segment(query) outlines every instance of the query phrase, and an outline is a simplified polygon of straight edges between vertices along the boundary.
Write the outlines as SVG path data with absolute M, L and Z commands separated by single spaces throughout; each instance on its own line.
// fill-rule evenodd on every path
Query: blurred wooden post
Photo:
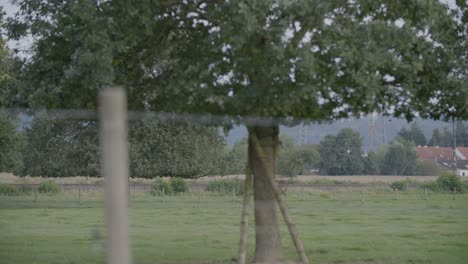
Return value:
M 236 197 L 235 193 L 235 189 L 233 186 L 232 191 L 232 202 L 235 202 L 235 195 Z
M 37 202 L 37 186 L 35 186 L 34 189 L 34 202 Z
M 128 207 L 129 203 L 128 194 L 129 169 L 128 164 L 127 131 L 126 120 L 127 122 L 127 105 L 125 92 L 120 88 L 107 88 L 100 93 L 99 98 L 100 109 L 99 110 L 100 131 L 101 159 L 102 173 L 105 179 L 106 187 L 106 213 L 107 235 L 107 264 L 129 264 L 131 260 L 129 245 L 128 216 Z
M 456 194 L 457 190 L 455 186 L 454 188 L 453 193 L 453 200 L 457 199 L 456 198 Z
M 164 203 L 165 201 L 165 189 L 163 186 L 162 191 L 161 201 Z
M 424 191 L 424 195 L 426 201 L 427 199 L 427 187 L 425 187 Z
M 78 184 L 78 194 L 79 204 L 81 204 L 81 184 Z
M 252 191 L 252 178 L 251 167 L 249 164 L 246 173 L 244 188 L 244 193 L 243 197 L 241 223 L 239 249 L 239 255 L 238 264 L 245 264 L 246 262 L 247 249 L 248 229 L 248 223 L 249 209 L 251 201 Z

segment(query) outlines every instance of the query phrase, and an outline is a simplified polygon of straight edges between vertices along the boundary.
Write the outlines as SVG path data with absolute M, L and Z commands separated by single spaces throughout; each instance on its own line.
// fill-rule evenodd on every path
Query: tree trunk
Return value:
M 283 256 L 278 220 L 276 212 L 276 206 L 275 197 L 270 184 L 268 177 L 274 178 L 276 170 L 276 161 L 279 129 L 277 125 L 270 127 L 249 127 L 249 156 L 253 177 L 255 217 L 255 238 L 256 242 L 254 262 L 259 263 L 272 263 L 281 261 Z M 257 141 L 263 151 L 259 154 L 254 145 Z M 252 140 L 254 134 L 257 140 Z

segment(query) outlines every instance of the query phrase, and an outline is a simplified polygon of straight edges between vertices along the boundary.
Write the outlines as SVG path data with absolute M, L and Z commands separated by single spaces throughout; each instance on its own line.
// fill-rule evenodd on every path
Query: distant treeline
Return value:
M 334 175 L 437 175 L 441 172 L 435 164 L 418 160 L 414 146 L 419 145 L 450 145 L 451 135 L 446 127 L 441 134 L 437 128 L 428 141 L 416 123 L 409 128 L 402 128 L 397 137 L 389 144 L 382 145 L 375 152 L 363 153 L 363 140 L 357 132 L 347 128 L 340 130 L 338 135 L 326 135 L 318 145 L 295 145 L 293 139 L 286 136 L 280 136 L 281 143 L 278 153 L 277 173 L 284 176 L 291 176 L 311 174 Z M 239 140 L 232 148 L 228 147 L 223 136 L 221 136 L 217 127 L 171 123 L 162 123 L 150 119 L 129 122 L 129 155 L 131 176 L 149 178 L 160 176 L 173 176 L 189 178 L 211 175 L 244 174 L 247 160 L 247 139 Z M 100 176 L 98 133 L 96 121 L 33 118 L 31 125 L 18 133 L 15 119 L 0 119 L 0 171 L 11 172 L 20 176 L 37 176 L 58 177 L 81 176 Z M 468 127 L 460 123 L 457 126 L 458 146 L 468 145 Z

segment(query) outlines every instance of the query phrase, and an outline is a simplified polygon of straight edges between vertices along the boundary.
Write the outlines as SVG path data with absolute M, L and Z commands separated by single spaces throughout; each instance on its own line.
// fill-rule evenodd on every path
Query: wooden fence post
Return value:
M 123 89 L 119 88 L 107 88 L 100 93 L 99 98 L 100 109 L 99 110 L 101 156 L 102 175 L 104 176 L 106 185 L 105 195 L 106 209 L 107 239 L 107 264 L 129 264 L 131 260 L 129 245 L 128 216 L 129 196 L 129 176 L 127 138 L 127 108 L 126 95 Z

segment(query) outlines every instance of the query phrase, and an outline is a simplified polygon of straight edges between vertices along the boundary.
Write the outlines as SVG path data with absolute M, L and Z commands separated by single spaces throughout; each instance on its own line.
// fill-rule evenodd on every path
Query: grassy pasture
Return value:
M 466 263 L 468 256 L 468 195 L 457 195 L 429 193 L 426 200 L 424 192 L 417 190 L 397 194 L 387 188 L 374 188 L 363 190 L 350 189 L 330 190 L 305 190 L 302 202 L 302 190 L 289 190 L 286 197 L 291 213 L 299 231 L 311 263 Z M 198 192 L 188 193 L 174 197 L 165 197 L 165 203 L 161 199 L 142 192 L 133 192 L 130 213 L 132 249 L 134 263 L 232 263 L 237 254 L 241 205 L 239 196 L 234 203 L 231 194 L 216 194 L 204 192 L 200 198 Z M 12 197 L 0 196 L 0 263 L 104 263 L 105 235 L 102 193 L 96 192 L 81 193 L 81 204 L 76 191 L 67 191 L 57 195 L 40 195 L 35 203 L 33 194 Z M 297 260 L 292 243 L 283 223 L 282 228 L 283 241 L 286 255 L 289 259 Z M 254 253 L 254 232 L 251 212 L 249 239 L 249 257 Z

